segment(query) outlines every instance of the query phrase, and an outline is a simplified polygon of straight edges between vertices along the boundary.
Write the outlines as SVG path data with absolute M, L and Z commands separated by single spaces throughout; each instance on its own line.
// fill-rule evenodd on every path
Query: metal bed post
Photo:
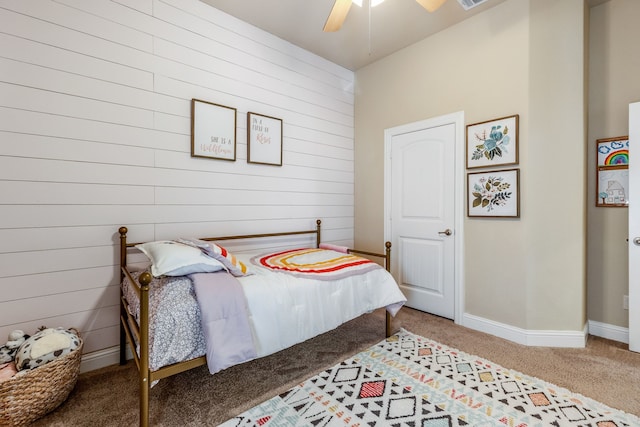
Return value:
M 119 227 L 120 241 L 120 283 L 122 283 L 124 276 L 124 271 L 127 262 L 126 251 L 127 246 L 126 241 L 126 235 L 128 231 L 127 227 Z M 126 334 L 122 320 L 120 323 L 120 365 L 124 365 L 127 363 L 126 356 Z M 120 313 L 121 319 L 126 319 L 127 314 L 124 305 L 120 303 Z M 120 286 L 120 296 L 123 297 L 122 288 Z
M 149 327 L 148 322 L 141 322 L 140 333 L 140 363 L 139 367 L 140 375 L 140 426 L 145 427 L 149 426 L 149 397 L 151 385 L 149 366 Z M 140 284 L 140 315 L 142 319 L 148 319 L 149 311 L 149 285 L 153 279 L 150 273 L 145 272 L 140 275 L 138 280 Z
M 319 248 L 321 243 L 321 220 L 319 219 L 317 219 L 316 224 L 316 231 L 317 229 L 316 236 L 316 248 Z
M 134 359 L 138 363 L 140 394 L 140 427 L 147 427 L 149 424 L 149 395 L 151 383 L 150 379 L 149 362 L 149 333 L 148 322 L 141 322 L 139 333 L 140 354 L 138 358 L 135 352 L 135 346 L 132 341 L 132 346 L 134 354 Z M 145 272 L 139 276 L 138 282 L 140 285 L 139 291 L 140 309 L 140 314 L 141 318 L 148 318 L 149 310 L 149 286 L 152 280 L 151 273 Z M 120 365 L 127 364 L 126 353 L 127 337 L 133 341 L 133 336 L 128 336 L 125 324 L 129 315 L 126 310 L 125 306 L 122 302 L 124 296 L 121 289 L 121 298 L 120 345 Z M 127 263 L 127 236 L 128 228 L 123 226 L 119 228 L 120 240 L 120 284 L 124 280 Z
M 353 253 L 365 255 L 372 256 L 384 259 L 384 266 L 387 271 L 391 274 L 391 255 L 390 253 L 392 244 L 388 240 L 385 244 L 385 253 L 383 254 L 372 252 L 353 249 L 348 249 L 348 253 Z M 392 335 L 392 321 L 391 316 L 388 311 L 385 311 L 386 315 L 385 329 L 387 338 Z

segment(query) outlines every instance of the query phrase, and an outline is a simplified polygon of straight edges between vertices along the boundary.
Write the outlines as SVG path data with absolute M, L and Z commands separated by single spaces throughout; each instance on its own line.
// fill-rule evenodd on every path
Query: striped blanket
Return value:
M 380 265 L 368 259 L 351 254 L 323 249 L 296 249 L 265 255 L 260 255 L 252 258 L 251 262 L 256 265 L 274 270 L 288 273 L 298 277 L 325 280 L 335 280 L 360 274 L 377 269 L 382 269 Z

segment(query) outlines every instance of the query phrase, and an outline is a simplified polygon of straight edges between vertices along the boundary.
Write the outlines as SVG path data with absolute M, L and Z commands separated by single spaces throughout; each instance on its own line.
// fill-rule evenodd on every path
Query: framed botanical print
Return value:
M 467 175 L 468 206 L 467 211 L 469 217 L 519 217 L 519 169 L 510 169 L 508 170 L 503 170 L 469 173 Z
M 466 132 L 466 166 L 468 169 L 509 165 L 518 164 L 518 127 L 519 115 L 513 115 L 478 123 L 467 125 Z

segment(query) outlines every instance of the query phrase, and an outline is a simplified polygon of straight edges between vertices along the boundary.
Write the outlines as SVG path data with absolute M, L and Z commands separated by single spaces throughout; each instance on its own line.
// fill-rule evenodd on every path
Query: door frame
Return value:
M 637 220 L 635 215 L 640 212 L 640 208 L 635 202 L 633 196 L 639 193 L 638 190 L 634 190 L 630 196 L 628 220 L 628 265 L 629 274 L 628 289 L 629 304 L 628 309 L 628 338 L 629 350 L 636 352 L 640 352 L 640 285 L 638 285 L 637 280 L 640 275 L 640 268 L 636 260 L 638 257 L 637 253 L 640 249 L 634 241 L 640 234 L 640 221 Z M 629 105 L 629 155 L 634 156 L 639 153 L 637 145 L 640 140 L 640 102 L 636 102 Z M 631 190 L 635 188 L 634 183 L 639 182 L 638 177 L 640 177 L 640 167 L 631 161 L 629 168 L 629 182 Z
M 391 241 L 391 190 L 391 145 L 394 137 L 400 135 L 443 125 L 455 124 L 454 165 L 455 169 L 454 196 L 454 252 L 455 256 L 454 265 L 454 323 L 462 324 L 465 304 L 464 295 L 464 247 L 464 220 L 466 199 L 465 194 L 465 144 L 464 111 L 457 112 L 385 129 L 384 136 L 384 233 L 385 241 Z

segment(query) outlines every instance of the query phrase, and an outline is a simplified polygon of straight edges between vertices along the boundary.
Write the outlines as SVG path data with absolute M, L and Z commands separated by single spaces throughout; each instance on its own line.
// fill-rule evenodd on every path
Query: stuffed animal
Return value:
M 28 369 L 32 369 L 50 362 L 71 352 L 80 346 L 80 340 L 78 336 L 74 331 L 61 328 L 47 328 L 38 332 L 24 341 L 20 346 L 15 357 L 16 366 L 18 371 Z
M 8 335 L 8 340 L 4 346 L 0 347 L 0 364 L 7 363 L 13 361 L 17 352 L 19 348 L 25 341 L 25 340 L 30 337 L 21 330 L 14 330 Z

